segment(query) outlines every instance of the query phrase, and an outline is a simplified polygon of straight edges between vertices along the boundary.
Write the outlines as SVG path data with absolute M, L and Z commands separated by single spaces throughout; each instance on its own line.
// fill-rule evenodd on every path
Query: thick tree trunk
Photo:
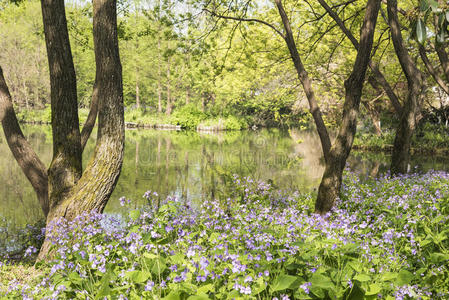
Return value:
M 407 49 L 404 44 L 400 28 L 397 12 L 397 0 L 387 0 L 388 19 L 394 48 L 402 69 L 406 77 L 409 91 L 407 97 L 403 110 L 399 125 L 396 132 L 392 156 L 391 169 L 391 174 L 394 175 L 407 172 L 407 167 L 409 162 L 410 156 L 409 152 L 410 148 L 411 139 L 415 129 L 416 118 L 419 110 L 420 97 L 422 96 L 424 87 L 423 82 L 423 75 L 416 66 L 409 54 Z
M 51 116 L 53 143 L 53 158 L 48 171 L 48 186 L 49 192 L 50 208 L 57 206 L 60 201 L 65 198 L 81 176 L 82 170 L 82 154 L 77 102 L 76 79 L 72 56 L 70 46 L 65 11 L 64 0 L 41 0 L 42 11 L 44 30 L 50 74 L 51 96 Z
M 281 0 L 275 0 L 276 5 L 280 14 L 285 31 L 285 34 L 284 38 L 288 48 L 295 67 L 298 74 L 298 77 L 303 87 L 309 103 L 309 108 L 315 122 L 320 139 L 325 160 L 328 161 L 331 144 L 330 138 L 323 120 L 312 86 L 311 81 L 298 53 L 292 32 L 290 22 L 282 4 Z
M 93 159 L 89 163 L 78 182 L 71 190 L 69 196 L 65 197 L 57 206 L 51 207 L 47 220 L 47 228 L 51 228 L 52 221 L 62 217 L 71 220 L 83 212 L 102 212 L 116 184 L 120 174 L 123 159 L 124 147 L 124 119 L 122 71 L 118 50 L 116 0 L 93 0 L 93 27 L 99 108 L 98 119 L 98 137 Z M 45 258 L 49 251 L 50 241 L 47 237 L 39 255 L 39 259 Z
M 330 151 L 321 183 L 320 184 L 315 205 L 315 213 L 324 214 L 331 210 L 335 201 L 339 196 L 342 180 L 342 176 L 346 161 L 351 150 L 353 141 L 356 131 L 358 114 L 363 85 L 371 53 L 375 28 L 380 7 L 380 0 L 368 0 L 366 8 L 364 21 L 361 29 L 360 42 L 357 55 L 351 75 L 345 82 L 345 100 L 341 125 L 336 139 Z
M 8 145 L 16 160 L 32 186 L 37 195 L 41 207 L 46 217 L 49 211 L 48 192 L 48 180 L 46 168 L 45 166 L 33 150 L 23 134 L 15 114 L 10 93 L 3 75 L 2 67 L 0 67 L 0 119 Z

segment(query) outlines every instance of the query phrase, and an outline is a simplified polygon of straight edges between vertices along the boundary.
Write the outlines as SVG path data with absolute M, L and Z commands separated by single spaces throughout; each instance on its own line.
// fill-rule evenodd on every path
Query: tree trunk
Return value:
M 139 110 L 141 108 L 140 97 L 139 91 L 139 87 L 137 79 L 136 80 L 136 84 L 135 88 L 136 96 L 136 106 Z
M 158 75 L 157 82 L 158 88 L 157 86 L 158 100 L 158 112 L 161 113 L 162 113 L 162 92 L 161 79 L 162 75 L 161 73 L 161 69 L 159 66 L 158 71 Z M 160 65 L 162 63 L 161 54 L 160 56 L 161 49 L 161 45 L 160 38 L 158 35 L 158 48 L 157 46 L 158 52 L 158 59 Z
M 320 184 L 315 205 L 315 213 L 324 214 L 330 211 L 339 195 L 342 181 L 342 176 L 346 161 L 351 150 L 353 141 L 356 131 L 358 114 L 363 85 L 371 53 L 375 28 L 380 7 L 380 0 L 368 0 L 366 8 L 365 15 L 360 35 L 360 43 L 353 69 L 349 77 L 345 82 L 345 100 L 343 110 L 343 116 L 337 137 L 330 151 L 321 183 Z
M 50 208 L 57 206 L 61 200 L 65 198 L 81 176 L 82 172 L 82 154 L 77 102 L 76 79 L 69 39 L 65 11 L 64 0 L 41 0 L 44 30 L 50 74 L 51 96 L 51 115 L 53 146 L 53 158 L 48 171 L 48 175 Z
M 167 97 L 166 110 L 166 114 L 169 115 L 170 115 L 172 110 L 171 97 L 171 92 L 170 69 L 170 58 L 168 58 L 167 65 Z
M 423 75 L 416 66 L 409 54 L 407 49 L 404 44 L 400 28 L 397 12 L 397 0 L 387 0 L 388 20 L 392 39 L 396 54 L 400 63 L 402 69 L 406 77 L 408 86 L 408 93 L 406 101 L 404 105 L 399 125 L 396 132 L 392 156 L 391 169 L 391 174 L 394 175 L 407 172 L 407 167 L 409 162 L 410 156 L 409 152 L 410 148 L 411 139 L 415 129 L 416 117 L 419 110 L 420 97 L 422 96 L 424 87 L 423 82 Z
M 56 205 L 51 207 L 47 220 L 47 228 L 51 229 L 52 222 L 62 217 L 71 220 L 83 212 L 102 212 L 116 184 L 119 177 L 123 160 L 124 146 L 124 119 L 122 71 L 118 50 L 116 0 L 93 0 L 93 28 L 99 108 L 98 119 L 98 136 L 93 158 L 77 183 L 70 191 L 69 195 Z M 44 259 L 48 253 L 50 241 L 47 235 L 38 258 Z
M 325 160 L 327 161 L 329 157 L 329 153 L 331 146 L 331 142 L 318 105 L 315 96 L 311 83 L 311 81 L 298 53 L 291 29 L 290 22 L 282 4 L 281 0 L 275 0 L 276 4 L 284 26 L 285 32 L 284 40 L 285 40 L 298 75 L 298 77 L 304 89 L 307 99 L 308 99 L 310 111 L 314 119 L 320 139 Z
M 402 112 L 402 107 L 400 103 L 398 98 L 394 92 L 392 88 L 383 75 L 380 71 L 377 64 L 376 64 L 370 60 L 369 62 L 369 66 L 375 79 L 382 87 L 385 92 L 389 98 L 391 103 L 394 108 L 397 115 L 400 116 Z M 334 20 L 343 32 L 351 42 L 357 51 L 359 48 L 359 43 L 350 30 L 346 26 L 341 18 L 332 9 L 326 2 L 325 0 L 318 0 L 319 3 Z M 373 85 L 372 80 L 369 84 Z
M 6 139 L 9 147 L 13 155 L 32 186 L 37 195 L 41 207 L 46 217 L 49 211 L 48 192 L 48 180 L 46 168 L 45 166 L 36 154 L 26 139 L 22 132 L 14 111 L 12 100 L 10 93 L 3 75 L 2 69 L 0 66 L 0 118 Z
M 370 103 L 364 101 L 362 103 L 365 107 L 372 121 L 373 126 L 375 131 L 375 133 L 377 136 L 381 136 L 382 134 L 381 123 L 379 113 L 375 108 L 370 105 Z

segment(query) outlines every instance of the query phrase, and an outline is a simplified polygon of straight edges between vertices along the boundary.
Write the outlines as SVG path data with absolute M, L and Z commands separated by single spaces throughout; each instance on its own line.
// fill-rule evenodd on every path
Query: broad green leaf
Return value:
M 447 22 L 449 22 L 449 11 L 445 11 L 447 12 L 445 13 Z
M 430 260 L 434 263 L 440 263 L 449 260 L 449 254 L 437 253 L 432 253 L 430 256 Z
M 335 288 L 334 287 L 334 285 L 330 278 L 321 274 L 314 273 L 310 280 L 312 284 L 312 286 L 314 286 L 322 288 L 326 290 Z
M 367 292 L 366 290 L 365 295 L 369 296 L 372 295 L 377 295 L 381 290 L 381 286 L 376 283 L 372 284 L 371 283 L 368 287 Z
M 398 275 L 398 273 L 388 272 L 382 274 L 381 279 L 383 281 L 390 281 L 396 279 Z
M 207 294 L 205 294 L 199 293 L 199 294 L 192 296 L 191 296 L 186 299 L 191 300 L 208 300 L 210 299 Z
M 320 299 L 324 299 L 325 297 L 325 293 L 323 289 L 317 286 L 313 286 L 313 283 L 312 286 L 310 288 L 311 292 Z
M 419 19 L 417 20 L 416 29 L 416 34 L 418 42 L 421 44 L 425 41 L 426 37 L 426 27 L 424 23 L 421 19 Z
M 130 279 L 132 282 L 137 283 L 141 283 L 145 282 L 149 279 L 151 275 L 149 272 L 145 271 L 134 270 L 134 271 L 127 272 L 125 275 L 125 277 Z
M 354 278 L 354 279 L 359 281 L 362 282 L 366 282 L 371 280 L 371 277 L 367 274 L 357 274 Z
M 396 280 L 396 284 L 399 286 L 410 284 L 414 277 L 414 275 L 408 271 L 406 270 L 401 270 L 398 274 L 398 276 Z
M 272 293 L 273 292 L 284 290 L 288 288 L 298 279 L 297 277 L 285 274 L 281 274 L 276 278 L 271 286 Z
M 165 297 L 161 299 L 168 300 L 180 300 L 181 298 L 178 292 L 175 292 L 173 291 Z
M 200 294 L 202 293 L 204 294 L 206 293 L 214 290 L 214 285 L 212 284 L 206 284 L 208 285 L 204 285 L 198 288 L 197 292 Z

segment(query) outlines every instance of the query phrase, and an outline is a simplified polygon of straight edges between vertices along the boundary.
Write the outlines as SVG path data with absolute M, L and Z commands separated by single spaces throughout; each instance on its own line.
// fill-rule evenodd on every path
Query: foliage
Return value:
M 448 269 L 449 197 L 449 174 L 440 172 L 391 178 L 387 176 L 363 182 L 350 173 L 345 179 L 342 199 L 331 214 L 323 217 L 311 214 L 311 196 L 281 193 L 268 184 L 238 177 L 234 178 L 235 187 L 226 204 L 211 200 L 197 208 L 171 197 L 157 209 L 157 192 L 147 192 L 144 196 L 150 205 L 145 209 L 130 209 L 127 220 L 101 215 L 84 215 L 69 223 L 58 221 L 50 231 L 55 244 L 55 260 L 50 263 L 51 269 L 35 288 L 12 283 L 5 298 L 27 295 L 42 298 L 58 297 L 71 298 L 113 298 L 222 299 L 232 298 L 253 299 L 277 297 L 303 299 L 446 299 L 449 295 Z M 128 200 L 120 198 L 122 205 L 130 205 Z
M 204 120 L 207 118 L 207 114 L 201 111 L 200 109 L 193 105 L 186 105 L 173 113 L 172 119 L 175 123 L 176 124 L 180 125 L 184 128 L 191 129 L 196 129 L 199 124 Z

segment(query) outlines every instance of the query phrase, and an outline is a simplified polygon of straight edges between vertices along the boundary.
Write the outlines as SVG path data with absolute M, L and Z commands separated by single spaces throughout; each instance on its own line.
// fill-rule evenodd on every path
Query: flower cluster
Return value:
M 320 298 L 345 299 L 362 295 L 383 298 L 444 299 L 449 297 L 448 279 L 449 239 L 449 175 L 441 172 L 432 172 L 422 175 L 411 175 L 393 178 L 385 177 L 363 182 L 351 174 L 347 175 L 343 188 L 343 195 L 332 212 L 324 216 L 312 214 L 312 195 L 291 194 L 273 189 L 269 184 L 235 176 L 236 190 L 227 203 L 214 200 L 204 202 L 196 208 L 175 198 L 167 199 L 156 212 L 153 207 L 130 210 L 126 222 L 116 216 L 92 214 L 81 215 L 71 222 L 58 220 L 46 235 L 54 242 L 56 256 L 46 277 L 34 288 L 12 284 L 8 296 L 21 294 L 36 298 L 75 297 L 149 298 L 158 299 L 168 296 L 182 298 L 195 294 L 204 298 L 283 299 L 299 299 Z M 150 192 L 144 196 L 150 200 L 158 195 Z

